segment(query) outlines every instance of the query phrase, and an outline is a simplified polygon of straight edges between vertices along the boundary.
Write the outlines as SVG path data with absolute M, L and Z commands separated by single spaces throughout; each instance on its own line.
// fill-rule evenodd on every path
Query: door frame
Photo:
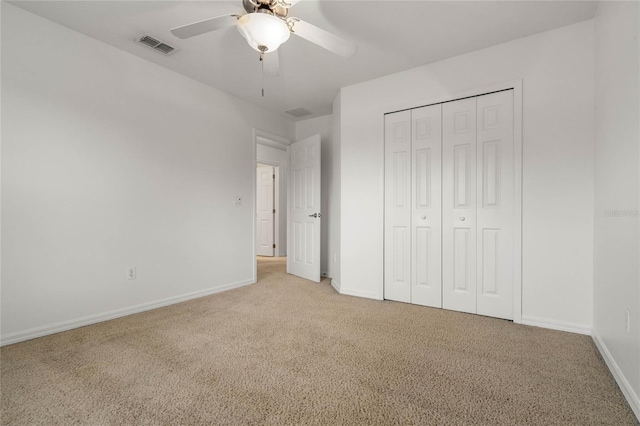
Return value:
M 283 166 L 287 172 L 289 168 L 289 160 L 284 164 L 258 159 L 257 150 L 257 145 L 262 145 L 281 150 L 286 152 L 287 160 L 290 157 L 289 146 L 292 142 L 288 139 L 259 129 L 253 128 L 253 134 L 252 169 L 252 216 L 253 220 L 252 229 L 252 248 L 251 250 L 253 266 L 252 284 L 257 282 L 257 264 L 256 241 L 257 232 L 256 228 L 257 216 L 257 163 L 259 162 L 277 167 L 277 174 L 282 173 Z M 273 237 L 276 244 L 276 250 L 279 249 L 280 240 L 279 236 L 280 228 L 280 225 L 273 231 L 278 233 Z M 280 188 L 277 188 L 277 197 L 281 196 Z M 289 207 L 289 200 L 287 196 L 287 212 Z M 289 230 L 287 225 L 287 241 L 289 237 Z M 281 176 L 277 176 L 278 185 Z M 276 251 L 274 255 L 280 254 Z M 289 184 L 287 179 L 287 186 Z
M 514 243 L 513 296 L 513 323 L 522 323 L 522 194 L 523 178 L 522 174 L 523 117 L 522 105 L 523 95 L 523 79 L 517 79 L 499 83 L 454 94 L 428 99 L 418 103 L 398 102 L 388 104 L 382 112 L 381 119 L 384 123 L 384 115 L 395 112 L 448 102 L 470 97 L 475 97 L 495 92 L 507 90 L 513 90 L 513 102 L 514 114 L 513 118 L 514 142 Z M 379 148 L 383 155 L 380 156 L 379 169 L 381 178 L 379 183 L 382 194 L 385 194 L 385 174 L 384 137 L 381 137 Z M 384 195 L 383 195 L 381 228 L 383 232 L 383 242 L 384 240 Z M 379 289 L 379 293 L 384 299 L 384 278 Z M 384 260 L 384 241 L 381 247 Z

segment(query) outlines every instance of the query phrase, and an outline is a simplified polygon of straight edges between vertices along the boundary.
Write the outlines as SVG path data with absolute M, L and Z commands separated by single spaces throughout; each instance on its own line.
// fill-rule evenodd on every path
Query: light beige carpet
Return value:
M 589 337 L 515 324 L 501 320 L 386 301 L 376 301 L 338 295 L 326 280 L 319 284 L 285 275 L 283 259 L 261 260 L 258 283 L 251 286 L 83 328 L 5 347 L 1 351 L 1 423 L 19 425 L 113 425 L 308 424 L 331 425 L 417 424 L 516 425 L 588 424 L 631 425 L 638 423 Z

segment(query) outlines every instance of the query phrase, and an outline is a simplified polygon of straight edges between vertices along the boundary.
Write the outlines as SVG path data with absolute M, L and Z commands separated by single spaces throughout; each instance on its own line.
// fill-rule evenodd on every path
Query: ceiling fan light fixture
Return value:
M 289 39 L 290 31 L 285 21 L 277 17 L 267 13 L 249 13 L 238 18 L 237 27 L 240 33 L 246 40 L 251 47 L 260 52 L 273 52 L 283 43 Z

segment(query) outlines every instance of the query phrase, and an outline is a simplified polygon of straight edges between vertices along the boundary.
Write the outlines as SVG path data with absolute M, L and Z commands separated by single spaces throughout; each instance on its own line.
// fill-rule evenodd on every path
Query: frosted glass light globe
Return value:
M 288 40 L 290 33 L 288 26 L 283 20 L 275 16 L 264 13 L 250 13 L 240 17 L 237 23 L 237 27 L 240 33 L 247 41 L 250 46 L 256 50 L 262 52 L 261 46 L 265 47 L 267 52 L 273 52 L 283 43 Z

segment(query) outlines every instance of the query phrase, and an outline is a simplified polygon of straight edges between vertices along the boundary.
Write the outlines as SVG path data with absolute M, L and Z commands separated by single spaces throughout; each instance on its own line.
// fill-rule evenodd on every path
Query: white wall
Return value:
M 184 297 L 212 292 L 252 282 L 255 259 L 251 256 L 253 244 L 254 128 L 291 138 L 294 123 L 231 96 L 2 2 L 2 339 L 5 343 L 97 320 L 103 314 L 118 315 Z M 125 279 L 128 266 L 137 266 L 137 280 Z M 244 205 L 234 207 L 234 196 L 242 196 Z
M 286 256 L 287 250 L 287 180 L 289 171 L 288 167 L 289 161 L 289 155 L 287 151 L 287 147 L 283 145 L 278 148 L 257 143 L 256 149 L 257 161 L 260 162 L 279 166 L 278 175 L 279 189 L 276 209 L 279 221 L 278 237 L 278 241 L 276 249 L 277 256 Z
M 329 261 L 332 255 L 333 242 L 331 239 L 331 230 L 337 217 L 336 212 L 333 205 L 335 198 L 332 191 L 334 186 L 333 179 L 334 168 L 333 167 L 334 154 L 333 143 L 333 132 L 332 115 L 318 117 L 299 121 L 295 123 L 295 129 L 296 141 L 316 134 L 320 134 L 321 140 L 321 210 L 322 217 L 321 236 L 321 273 L 332 278 L 332 262 Z
M 640 207 L 640 135 L 639 124 L 640 114 L 639 19 L 640 7 L 638 2 L 600 2 L 595 19 L 596 41 L 595 47 L 596 79 L 595 188 L 594 307 L 594 337 L 638 417 L 640 418 L 640 276 L 638 261 L 640 254 L 639 241 L 640 233 L 639 218 L 635 213 Z M 624 316 L 627 308 L 630 312 L 630 332 L 626 332 Z M 625 212 L 623 216 L 607 215 L 607 211 L 617 210 Z
M 593 67 L 593 20 L 528 37 L 341 89 L 341 290 L 346 293 L 380 299 L 383 294 L 383 113 L 418 106 L 496 83 L 519 79 L 523 79 L 523 321 L 589 333 L 592 324 L 593 188 Z

